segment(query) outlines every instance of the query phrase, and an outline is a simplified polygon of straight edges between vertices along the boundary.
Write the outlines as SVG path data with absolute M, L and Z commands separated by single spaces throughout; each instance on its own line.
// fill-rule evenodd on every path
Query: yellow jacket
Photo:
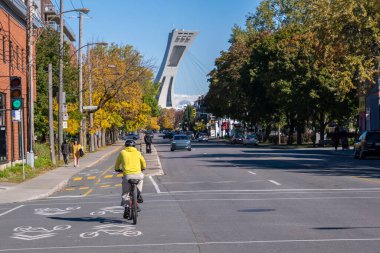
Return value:
M 79 158 L 80 156 L 79 151 L 82 147 L 81 144 L 77 144 L 76 146 L 74 143 L 72 147 L 73 157 Z
M 123 175 L 135 174 L 139 174 L 143 170 L 146 168 L 146 162 L 143 156 L 142 155 L 136 148 L 132 147 L 126 147 L 125 149 L 121 151 L 116 161 L 115 168 L 115 170 L 119 170 L 120 165 L 122 165 Z

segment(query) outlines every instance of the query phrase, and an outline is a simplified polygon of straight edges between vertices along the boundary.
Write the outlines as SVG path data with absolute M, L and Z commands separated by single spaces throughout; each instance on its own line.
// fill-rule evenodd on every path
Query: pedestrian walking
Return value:
M 65 139 L 62 144 L 61 147 L 61 153 L 62 153 L 65 165 L 68 165 L 68 158 L 70 154 L 72 151 L 71 145 L 68 143 L 66 139 Z
M 144 137 L 144 141 L 146 145 L 146 153 L 151 153 L 151 149 L 152 139 L 151 135 L 148 133 L 146 133 Z
M 81 157 L 81 153 L 83 152 L 81 144 L 77 143 L 79 142 L 75 140 L 73 145 L 72 147 L 72 151 L 74 162 L 74 167 L 79 167 L 79 158 Z

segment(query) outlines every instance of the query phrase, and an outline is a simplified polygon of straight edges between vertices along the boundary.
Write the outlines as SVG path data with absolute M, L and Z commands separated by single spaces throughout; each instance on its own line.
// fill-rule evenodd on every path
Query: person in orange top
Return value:
M 79 167 L 80 150 L 82 149 L 81 143 L 80 145 L 75 139 L 73 146 L 72 145 L 72 149 L 74 162 L 74 167 Z

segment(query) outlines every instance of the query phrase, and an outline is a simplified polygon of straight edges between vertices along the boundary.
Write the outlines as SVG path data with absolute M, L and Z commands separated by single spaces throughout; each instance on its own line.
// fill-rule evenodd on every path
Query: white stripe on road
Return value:
M 0 216 L 2 216 L 11 212 L 20 208 L 24 206 L 25 205 L 22 205 L 18 206 L 5 212 L 0 214 Z
M 273 180 L 267 180 L 270 182 L 278 186 L 282 185 L 281 184 Z
M 172 191 L 168 192 L 171 194 L 174 193 L 203 193 L 224 192 L 285 192 L 290 192 L 290 193 L 294 191 L 316 191 L 320 192 L 327 191 L 376 191 L 380 190 L 380 188 L 346 188 L 338 189 L 334 188 L 336 189 L 268 189 L 248 190 L 205 190 L 185 191 Z
M 20 248 L 0 249 L 0 252 L 19 251 L 53 250 L 72 249 L 100 248 L 117 248 L 140 247 L 146 247 L 169 246 L 179 246 L 214 245 L 224 245 L 247 244 L 256 244 L 279 243 L 299 243 L 332 242 L 359 242 L 376 241 L 380 241 L 380 238 L 335 238 L 330 239 L 310 239 L 288 240 L 273 240 L 239 241 L 220 241 L 198 242 L 185 242 L 163 243 L 132 244 L 110 245 L 100 245 L 68 246 L 54 247 L 24 248 Z
M 157 193 L 164 193 L 166 192 L 161 192 L 161 191 L 158 186 L 156 182 L 155 181 L 152 176 L 149 176 L 150 179 L 155 188 Z
M 81 198 L 85 196 L 82 195 L 66 195 L 62 196 L 58 196 L 52 197 L 47 197 L 50 199 L 54 199 L 69 198 Z
M 251 171 L 249 171 L 247 172 L 253 175 L 255 175 L 257 174 Z

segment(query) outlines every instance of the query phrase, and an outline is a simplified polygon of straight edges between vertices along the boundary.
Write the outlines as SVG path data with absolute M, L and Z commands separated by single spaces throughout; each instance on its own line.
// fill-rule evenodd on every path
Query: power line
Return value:
M 85 8 L 83 4 L 82 0 L 80 0 L 80 1 L 82 8 Z

